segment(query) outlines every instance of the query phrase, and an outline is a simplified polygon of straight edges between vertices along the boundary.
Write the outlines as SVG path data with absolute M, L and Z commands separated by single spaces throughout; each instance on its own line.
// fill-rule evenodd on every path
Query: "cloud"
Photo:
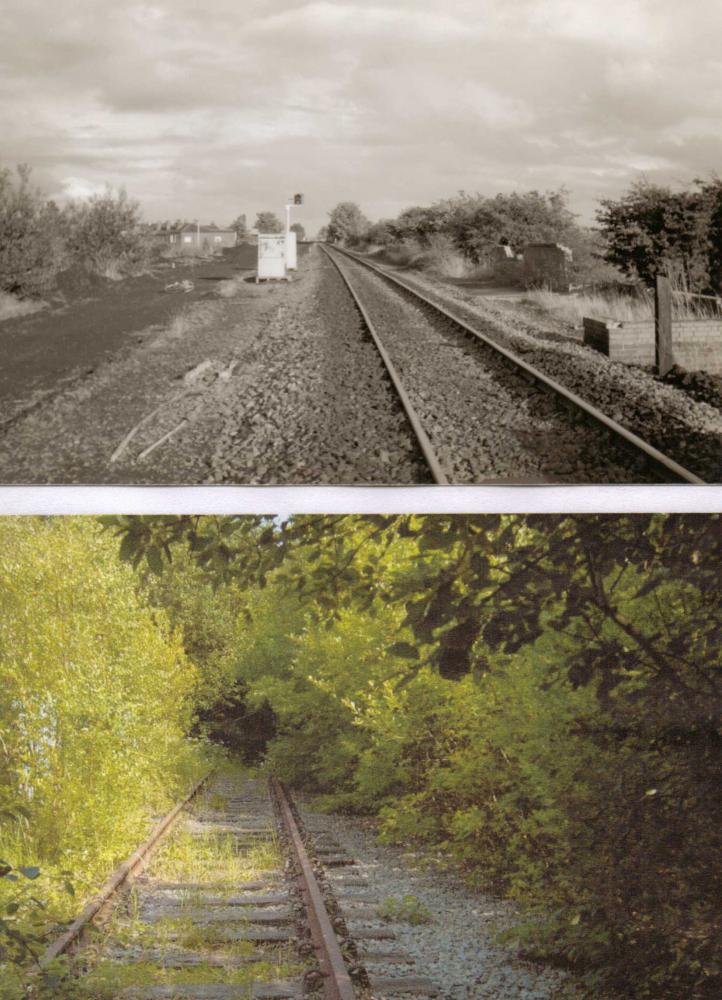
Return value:
M 281 204 L 289 190 L 305 190 L 312 224 L 319 225 L 336 200 L 357 199 L 371 216 L 450 195 L 459 188 L 488 191 L 569 186 L 580 209 L 590 217 L 596 197 L 618 194 L 642 172 L 662 182 L 685 181 L 722 163 L 719 110 L 722 105 L 722 65 L 718 51 L 722 12 L 717 0 L 695 0 L 694 16 L 675 0 L 604 0 L 550 0 L 334 0 L 217 0 L 207 9 L 192 0 L 159 0 L 119 5 L 106 0 L 80 5 L 74 0 L 5 0 L 4 34 L 0 39 L 0 113 L 6 162 L 27 160 L 55 194 L 123 185 L 153 214 L 228 218 Z
M 62 180 L 61 185 L 62 194 L 66 198 L 76 200 L 86 200 L 95 195 L 102 194 L 106 189 L 106 185 L 96 183 L 87 179 L 78 177 L 67 177 Z

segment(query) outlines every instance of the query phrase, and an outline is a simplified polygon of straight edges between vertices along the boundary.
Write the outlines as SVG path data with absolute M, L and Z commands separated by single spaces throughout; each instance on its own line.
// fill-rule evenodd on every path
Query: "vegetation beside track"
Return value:
M 199 675 L 162 610 L 150 608 L 140 594 L 132 570 L 117 559 L 117 549 L 91 520 L 50 519 L 0 519 L 0 851 L 5 877 L 0 880 L 0 959 L 7 988 L 12 989 L 10 970 L 41 950 L 52 927 L 71 919 L 113 869 L 149 834 L 153 816 L 166 812 L 209 767 L 213 752 L 188 737 Z
M 123 772 L 141 778 L 121 807 L 128 812 L 180 785 L 179 757 L 188 776 L 205 756 L 201 744 L 221 744 L 236 755 L 265 759 L 272 771 L 322 797 L 328 807 L 377 815 L 383 837 L 437 847 L 458 863 L 475 886 L 512 894 L 528 916 L 514 932 L 525 950 L 571 966 L 584 977 L 590 997 L 604 990 L 631 998 L 710 998 L 718 994 L 719 802 L 719 683 L 715 659 L 719 589 L 718 518 L 711 515 L 434 517 L 126 518 L 105 520 L 120 536 L 120 549 L 91 522 L 78 520 L 3 522 L 3 618 L 26 625 L 3 626 L 2 674 L 32 653 L 38 660 L 37 680 L 66 675 L 68 718 L 84 719 L 90 687 L 80 683 L 86 670 L 97 688 L 116 683 L 108 663 L 123 662 L 130 701 L 127 713 L 101 691 L 85 737 L 62 744 L 66 771 L 78 782 L 91 734 L 108 732 L 119 747 L 114 720 L 123 718 L 128 738 Z M 3 819 L 3 851 L 12 865 L 48 865 L 64 828 L 49 827 L 44 840 L 32 832 L 51 787 L 40 784 L 44 753 L 32 760 L 14 748 L 18 698 L 2 709 L 7 775 L 18 775 L 29 760 L 44 794 L 25 803 L 26 850 L 14 849 L 18 821 Z M 140 714 L 162 737 L 147 744 L 130 717 Z M 101 755 L 97 781 L 108 790 L 117 779 Z M 37 696 L 41 720 L 57 703 Z M 77 808 L 64 819 L 78 838 Z M 31 647 L 31 623 L 38 622 L 41 638 Z M 133 684 L 147 692 L 136 706 Z M 136 578 L 118 557 L 136 565 Z

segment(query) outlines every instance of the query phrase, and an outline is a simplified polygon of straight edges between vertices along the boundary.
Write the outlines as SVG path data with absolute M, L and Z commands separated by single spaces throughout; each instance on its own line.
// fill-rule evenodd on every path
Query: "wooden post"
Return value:
M 668 278 L 657 274 L 655 288 L 655 361 L 658 375 L 664 376 L 674 364 L 672 344 L 672 296 L 670 283 Z

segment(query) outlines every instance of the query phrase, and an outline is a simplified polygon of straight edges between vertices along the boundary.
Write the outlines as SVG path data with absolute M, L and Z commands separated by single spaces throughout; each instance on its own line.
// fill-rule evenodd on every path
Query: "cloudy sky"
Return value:
M 315 231 L 338 200 L 356 200 L 372 219 L 457 193 L 569 188 L 572 207 L 590 221 L 597 198 L 617 195 L 639 176 L 678 186 L 722 168 L 722 3 L 717 0 L 382 0 L 162 0 L 146 3 L 88 0 L 3 0 L 0 16 L 0 162 L 29 162 L 39 185 L 56 198 L 82 197 L 109 184 L 126 187 L 150 220 L 184 217 L 227 223 L 243 210 L 252 222 L 258 209 L 282 211 L 286 195 L 302 190 L 308 202 L 297 218 Z

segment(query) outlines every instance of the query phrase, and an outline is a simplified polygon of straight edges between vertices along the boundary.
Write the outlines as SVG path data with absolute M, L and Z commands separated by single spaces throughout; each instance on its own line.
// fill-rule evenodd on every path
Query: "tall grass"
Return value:
M 523 301 L 533 304 L 558 319 L 576 326 L 581 326 L 584 317 L 599 319 L 608 319 L 618 322 L 650 321 L 654 319 L 654 293 L 642 285 L 630 290 L 612 290 L 601 292 L 577 292 L 567 295 L 556 293 L 546 289 L 528 290 Z M 684 287 L 684 283 L 678 280 L 672 280 L 673 302 L 673 318 L 682 321 L 716 318 L 722 318 L 722 301 L 693 295 Z

